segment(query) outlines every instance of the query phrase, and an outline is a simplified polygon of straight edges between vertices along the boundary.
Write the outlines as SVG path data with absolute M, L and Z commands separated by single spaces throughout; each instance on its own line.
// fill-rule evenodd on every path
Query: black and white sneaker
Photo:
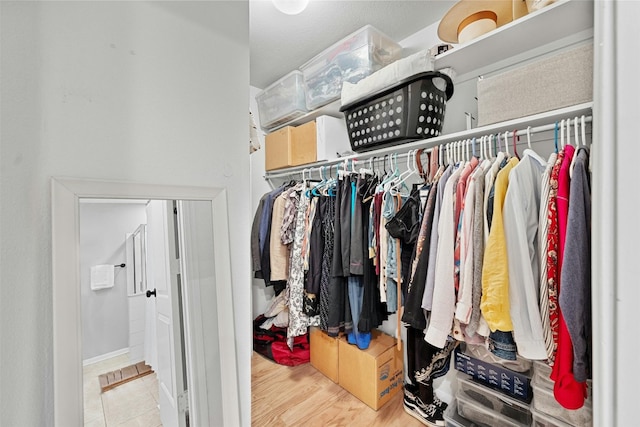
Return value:
M 405 393 L 403 404 L 404 410 L 410 415 L 429 427 L 440 427 L 445 426 L 445 423 L 442 411 L 433 403 L 428 405 L 424 404 L 419 397 L 415 396 L 413 400 Z
M 444 413 L 448 406 L 448 404 L 447 403 L 442 401 L 436 396 L 434 396 L 433 404 Z

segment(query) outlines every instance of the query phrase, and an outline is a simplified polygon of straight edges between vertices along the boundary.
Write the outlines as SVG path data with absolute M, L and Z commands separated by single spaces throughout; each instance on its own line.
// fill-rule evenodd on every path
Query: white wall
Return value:
M 593 203 L 592 207 L 593 223 L 592 262 L 594 266 L 593 291 L 593 328 L 596 335 L 593 340 L 595 373 L 594 380 L 594 402 L 601 402 L 601 411 L 595 412 L 594 425 L 632 426 L 638 424 L 637 386 L 640 382 L 640 373 L 637 368 L 638 342 L 636 335 L 640 289 L 638 285 L 638 242 L 640 238 L 638 223 L 638 161 L 640 150 L 637 140 L 637 125 L 640 109 L 638 98 L 640 91 L 640 58 L 631 52 L 637 52 L 639 32 L 637 18 L 640 14 L 640 2 L 630 1 L 596 2 L 596 45 L 601 47 L 595 58 L 596 75 L 601 78 L 600 84 L 593 87 L 597 103 L 594 109 L 594 116 L 605 120 L 594 123 L 594 133 L 600 137 L 593 145 Z
M 120 264 L 126 262 L 126 233 L 132 233 L 141 224 L 146 224 L 145 204 L 103 203 L 80 203 L 80 267 L 82 318 L 82 356 L 83 360 L 92 358 L 129 347 L 129 307 L 127 295 L 127 268 L 133 268 L 132 264 L 123 268 L 115 267 L 114 272 L 114 288 L 91 290 L 90 270 L 92 266 L 103 264 Z
M 250 88 L 249 104 L 257 129 L 258 139 L 260 143 L 260 149 L 254 152 L 250 156 L 250 170 L 251 214 L 252 220 L 261 197 L 267 192 L 272 191 L 269 183 L 264 179 L 265 169 L 265 134 L 260 127 L 260 123 L 257 104 L 255 96 L 262 90 L 252 86 Z M 263 279 L 257 279 L 253 278 L 251 287 L 252 295 L 252 317 L 254 318 L 265 311 L 269 302 L 275 294 L 272 287 L 266 287 Z
M 8 426 L 49 426 L 53 421 L 52 329 L 50 176 L 63 176 L 164 184 L 228 187 L 233 284 L 219 284 L 233 287 L 239 368 L 250 366 L 249 249 L 250 200 L 249 195 L 249 162 L 247 154 L 248 44 L 248 2 L 0 2 L 1 112 L 0 180 L 2 199 L 0 210 L 1 242 L 0 339 L 0 424 Z M 243 425 L 250 424 L 250 369 L 241 369 L 239 374 Z

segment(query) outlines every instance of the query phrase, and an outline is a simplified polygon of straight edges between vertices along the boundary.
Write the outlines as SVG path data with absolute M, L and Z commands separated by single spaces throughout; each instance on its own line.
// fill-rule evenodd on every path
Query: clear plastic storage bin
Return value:
M 553 390 L 549 390 L 541 386 L 534 380 L 532 383 L 534 398 L 533 396 L 532 406 L 538 413 L 542 413 L 549 416 L 571 425 L 584 427 L 592 425 L 592 403 L 590 399 L 587 399 L 584 406 L 577 410 L 569 410 L 561 406 L 556 400 L 554 396 Z
M 501 426 L 502 427 L 528 427 L 530 424 L 521 423 L 497 412 L 493 411 L 466 397 L 464 394 L 458 393 L 456 397 L 457 402 L 458 414 L 464 418 L 480 426 L 491 427 Z
M 269 131 L 301 116 L 308 112 L 305 101 L 305 95 L 302 72 L 295 70 L 272 84 L 256 95 L 256 99 L 258 106 L 260 125 L 265 131 Z
M 548 390 L 552 390 L 554 386 L 554 382 L 550 378 L 551 373 L 552 369 L 545 361 L 533 361 L 534 373 L 535 382 L 539 387 L 544 388 Z
M 539 412 L 532 408 L 532 415 L 533 421 L 532 426 L 535 427 L 574 427 L 549 415 Z
M 383 67 L 400 58 L 402 47 L 397 43 L 371 25 L 366 26 L 344 38 L 319 54 L 300 67 L 303 74 L 306 93 L 306 105 L 309 110 L 314 110 L 340 98 L 343 81 L 355 83 Z
M 499 391 L 491 389 L 486 386 L 473 381 L 462 374 L 458 374 L 458 386 L 459 384 L 458 394 L 470 399 L 492 411 L 526 425 L 530 425 L 532 419 L 529 405 L 514 399 Z
M 457 411 L 457 403 L 455 398 L 449 406 L 448 406 L 443 415 L 445 423 L 445 427 L 474 427 L 475 425 L 474 423 L 460 416 Z

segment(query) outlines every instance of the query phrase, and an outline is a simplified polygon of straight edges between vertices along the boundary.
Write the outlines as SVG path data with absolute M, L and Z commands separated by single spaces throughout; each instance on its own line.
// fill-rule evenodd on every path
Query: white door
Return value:
M 161 420 L 164 427 L 187 427 L 187 402 L 183 347 L 180 296 L 180 264 L 174 203 L 170 201 L 152 201 L 156 206 L 149 210 L 153 217 L 148 219 L 148 229 L 149 248 L 155 252 L 154 261 L 166 260 L 164 266 L 156 264 L 154 281 L 156 304 L 157 365 L 157 375 L 159 387 L 159 405 Z

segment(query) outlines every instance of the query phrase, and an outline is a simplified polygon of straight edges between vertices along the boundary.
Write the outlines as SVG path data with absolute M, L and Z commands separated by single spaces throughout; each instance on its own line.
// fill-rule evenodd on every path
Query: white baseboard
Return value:
M 110 358 L 125 354 L 129 352 L 129 347 L 121 349 L 112 352 L 101 355 L 91 358 L 83 360 L 83 366 L 85 366 L 106 360 Z

